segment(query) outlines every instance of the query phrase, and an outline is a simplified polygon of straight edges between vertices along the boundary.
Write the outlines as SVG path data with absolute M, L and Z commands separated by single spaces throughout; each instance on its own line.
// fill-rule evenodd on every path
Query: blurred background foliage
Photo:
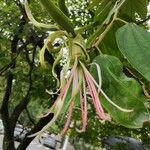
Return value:
M 9 104 L 9 111 L 13 112 L 14 109 L 21 101 L 26 95 L 28 90 L 29 82 L 29 76 L 30 66 L 29 62 L 31 61 L 33 55 L 33 51 L 35 48 L 35 56 L 33 68 L 32 73 L 32 87 L 30 95 L 30 101 L 28 105 L 21 115 L 18 121 L 22 124 L 26 126 L 31 127 L 36 123 L 39 118 L 51 105 L 54 101 L 54 96 L 47 93 L 46 90 L 50 91 L 54 91 L 56 86 L 56 82 L 54 78 L 51 73 L 52 64 L 50 60 L 49 69 L 45 70 L 42 69 L 39 63 L 39 51 L 43 43 L 44 39 L 50 33 L 44 31 L 46 30 L 34 27 L 30 22 L 25 23 L 23 29 L 22 33 L 17 33 L 20 23 L 20 21 L 24 14 L 23 5 L 21 0 L 2 0 L 0 3 L 0 72 L 0 104 L 2 103 L 4 92 L 5 94 L 6 80 L 7 74 L 10 66 L 12 62 L 11 54 L 11 50 L 13 37 L 17 34 L 19 37 L 19 41 L 17 47 L 20 51 L 16 53 L 16 62 L 15 69 L 13 69 L 13 73 L 14 77 L 13 82 L 13 86 L 11 94 L 11 100 Z M 100 146 L 100 142 L 103 137 L 111 135 L 123 135 L 133 137 L 142 141 L 148 146 L 150 139 L 150 126 L 146 124 L 140 129 L 128 129 L 124 127 L 108 122 L 104 123 L 100 122 L 96 116 L 95 117 L 95 112 L 91 109 L 88 115 L 88 122 L 87 131 L 81 134 L 77 134 L 76 132 L 72 131 L 72 141 L 75 139 L 83 139 L 84 142 L 96 147 Z M 76 28 L 89 25 L 95 19 L 94 15 L 99 8 L 95 7 L 89 7 L 89 0 L 71 0 L 73 1 L 67 0 L 66 4 L 69 10 L 69 16 L 72 21 L 76 24 Z M 126 5 L 120 12 L 120 16 L 124 19 L 128 21 L 132 21 L 137 22 L 145 18 L 146 18 L 147 12 L 148 1 L 144 0 L 140 2 L 135 2 L 139 5 L 135 6 L 132 4 L 136 1 L 127 0 Z M 108 34 L 104 39 L 101 44 L 100 48 L 103 53 L 116 56 L 126 64 L 126 63 L 118 49 L 115 38 L 115 33 L 118 28 L 123 24 L 117 21 L 112 27 Z M 53 23 L 50 17 L 44 9 L 41 9 L 41 4 L 36 1 L 38 0 L 31 0 L 30 5 L 34 17 L 39 21 L 45 23 Z M 84 30 L 83 34 L 86 37 L 96 29 L 96 21 L 92 29 Z M 90 57 L 94 58 L 97 52 L 90 50 Z M 54 127 L 50 132 L 55 132 L 59 126 L 58 122 L 58 126 Z M 141 25 L 148 29 L 148 25 L 145 23 Z M 138 12 L 136 15 L 136 18 L 134 12 Z M 93 3 L 98 1 L 93 0 Z

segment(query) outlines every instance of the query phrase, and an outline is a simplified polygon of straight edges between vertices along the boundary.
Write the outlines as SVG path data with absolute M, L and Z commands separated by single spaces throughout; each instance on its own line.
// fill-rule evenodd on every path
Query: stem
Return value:
M 86 31 L 87 30 L 91 29 L 92 27 L 93 29 L 94 23 L 92 23 L 87 25 L 86 25 L 83 27 L 76 28 L 75 31 L 76 34 L 80 34 Z
M 123 24 L 128 24 L 128 22 L 120 18 L 115 18 L 116 22 L 118 20 L 119 21 L 125 23 Z
M 98 46 L 101 42 L 105 36 L 112 26 L 114 21 L 114 20 L 114 18 L 106 28 L 104 32 L 99 36 L 97 41 L 96 42 L 93 46 L 95 47 L 99 47 Z
M 102 24 L 104 25 L 102 26 L 107 25 L 106 29 L 102 32 L 98 38 L 96 38 L 96 41 L 93 45 L 97 47 L 101 42 L 105 36 L 112 26 L 114 21 L 115 21 L 117 17 L 118 11 L 124 3 L 126 0 L 121 0 L 123 1 L 116 1 L 115 5 L 114 6 L 110 12 L 107 17 Z M 113 18 L 111 21 L 111 17 L 113 14 Z M 100 25 L 100 30 L 102 28 Z

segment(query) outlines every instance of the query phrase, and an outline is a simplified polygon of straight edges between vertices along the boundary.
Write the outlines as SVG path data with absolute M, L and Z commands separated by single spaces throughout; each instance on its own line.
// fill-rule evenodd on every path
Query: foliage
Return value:
M 150 77 L 149 72 L 150 74 L 149 67 L 149 62 L 150 64 L 148 57 L 150 54 L 150 50 L 149 46 L 150 40 L 150 36 L 149 32 L 133 24 L 129 24 L 119 29 L 116 35 L 118 46 L 121 51 L 123 54 L 127 59 L 133 67 L 134 68 L 144 77 L 149 81 L 150 81 Z
M 137 82 L 137 81 L 131 78 L 129 78 L 124 74 L 122 72 L 122 64 L 116 57 L 105 55 L 102 56 L 97 56 L 94 60 L 97 64 L 101 66 L 102 75 L 102 79 L 103 83 L 102 82 L 103 87 L 102 87 L 108 96 L 118 105 L 122 107 L 127 108 L 133 109 L 133 112 L 128 113 L 118 110 L 112 105 L 108 102 L 106 100 L 104 97 L 100 96 L 101 101 L 106 110 L 111 114 L 116 122 L 129 128 L 138 128 L 143 126 L 143 122 L 149 120 L 149 113 L 146 108 L 145 105 L 147 105 L 147 99 L 145 98 L 141 95 L 142 91 L 141 87 L 140 86 Z M 94 67 L 90 67 L 95 77 L 95 75 L 96 69 Z
M 56 132 L 61 130 L 65 123 L 63 134 L 70 134 L 75 138 L 83 138 L 86 142 L 96 146 L 100 146 L 100 139 L 106 135 L 111 135 L 115 134 L 122 135 L 126 135 L 141 139 L 146 143 L 149 139 L 149 123 L 150 119 L 149 108 L 150 76 L 150 64 L 149 60 L 150 54 L 150 34 L 147 30 L 149 29 L 147 22 L 147 12 L 148 0 L 137 1 L 129 0 L 90 0 L 86 1 L 70 0 L 46 0 L 30 1 L 28 5 L 26 0 L 26 13 L 22 1 L 15 0 L 10 2 L 8 1 L 0 2 L 0 93 L 1 115 L 4 125 L 4 130 L 7 131 L 4 137 L 4 150 L 12 148 L 13 130 L 18 120 L 25 124 L 34 127 L 40 122 L 38 117 L 45 113 L 45 119 L 52 113 L 55 115 L 49 123 L 51 128 L 48 130 Z M 71 121 L 74 126 L 70 133 L 69 126 Z M 42 125 L 43 131 L 49 126 Z M 75 130 L 86 132 L 78 134 Z M 57 42 L 58 38 L 62 43 Z M 11 141 L 8 146 L 7 141 Z M 67 54 L 63 53 L 67 50 Z M 6 106 L 4 111 L 4 105 Z

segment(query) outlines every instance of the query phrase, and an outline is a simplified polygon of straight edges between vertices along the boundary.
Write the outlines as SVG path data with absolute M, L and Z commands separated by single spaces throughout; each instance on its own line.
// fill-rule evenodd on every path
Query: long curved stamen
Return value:
M 45 56 L 45 52 L 48 42 L 48 40 L 45 41 L 47 42 L 45 42 L 43 47 L 42 48 L 39 53 L 39 59 L 42 67 L 44 68 L 48 67 L 46 65 L 44 54 Z
M 131 112 L 134 110 L 132 109 L 126 109 L 122 108 L 113 102 L 104 92 L 99 86 L 95 80 L 89 72 L 80 61 L 81 66 L 82 66 L 85 73 L 86 74 L 89 76 L 94 83 L 98 89 L 103 95 L 106 99 L 108 101 L 119 110 L 123 111 L 124 112 Z
M 96 65 L 97 73 L 99 81 L 99 84 L 98 84 L 101 89 L 102 85 L 102 81 L 101 72 L 100 66 L 96 63 L 91 63 L 91 65 Z M 99 94 L 99 91 L 98 92 Z
M 61 50 L 58 56 L 55 60 L 52 67 L 52 74 L 56 80 L 57 82 L 57 87 L 59 87 L 59 83 L 60 85 L 59 80 L 55 71 L 55 68 L 59 61 L 61 60 L 62 56 L 62 52 Z

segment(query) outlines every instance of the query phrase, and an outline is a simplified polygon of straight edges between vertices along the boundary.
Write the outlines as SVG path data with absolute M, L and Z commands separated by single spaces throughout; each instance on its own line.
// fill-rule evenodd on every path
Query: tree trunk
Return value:
M 10 72 L 9 71 L 8 75 L 6 87 L 6 91 L 4 96 L 3 99 L 1 107 L 1 115 L 4 127 L 4 133 L 3 146 L 3 150 L 13 150 L 15 149 L 14 145 L 13 134 L 13 128 L 11 128 L 11 123 L 9 121 L 9 116 L 8 105 L 11 93 L 12 88 L 13 74 Z
M 10 137 L 10 133 L 6 133 L 8 134 L 4 134 L 3 143 L 3 150 L 15 150 L 14 141 L 13 137 L 12 139 L 13 136 L 11 135 Z

